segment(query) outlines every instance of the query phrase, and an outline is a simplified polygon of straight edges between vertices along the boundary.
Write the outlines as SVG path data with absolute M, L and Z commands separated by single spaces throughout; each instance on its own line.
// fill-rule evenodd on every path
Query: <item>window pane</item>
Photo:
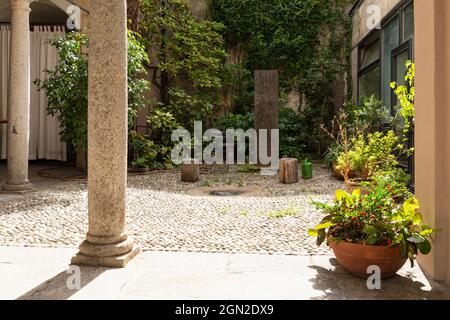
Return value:
M 380 55 L 379 46 L 380 48 L 380 43 L 379 39 L 377 40 L 371 44 L 365 47 L 361 47 L 360 56 L 361 60 L 360 63 L 360 67 L 363 68 L 369 65 L 379 59 Z
M 384 43 L 383 53 L 383 101 L 385 105 L 390 109 L 391 105 L 391 90 L 390 85 L 392 78 L 392 67 L 391 69 L 392 50 L 399 46 L 400 42 L 399 37 L 399 20 L 398 15 L 390 21 L 383 30 L 383 45 Z
M 414 34 L 414 9 L 413 4 L 409 4 L 404 10 L 404 14 L 403 29 L 404 30 L 403 37 L 403 41 L 410 40 L 408 39 L 413 38 Z
M 407 71 L 406 66 L 406 61 L 408 61 L 409 55 L 408 56 L 408 51 L 403 51 L 397 55 L 395 59 L 396 65 L 396 78 L 398 79 L 395 79 L 398 84 L 403 85 L 405 84 L 405 78 L 404 80 Z
M 407 70 L 406 65 L 405 65 L 407 60 L 409 59 L 409 55 L 407 50 L 399 53 L 394 57 L 394 61 L 395 73 L 396 77 L 394 80 L 400 85 L 405 85 L 405 77 Z M 398 103 L 397 99 L 395 99 L 394 112 L 398 112 Z M 403 127 L 404 126 L 404 122 L 402 118 L 401 119 L 400 123 Z
M 380 67 L 378 66 L 370 71 L 362 75 L 359 79 L 359 101 L 361 101 L 365 98 L 370 96 L 374 94 L 378 98 L 380 98 Z

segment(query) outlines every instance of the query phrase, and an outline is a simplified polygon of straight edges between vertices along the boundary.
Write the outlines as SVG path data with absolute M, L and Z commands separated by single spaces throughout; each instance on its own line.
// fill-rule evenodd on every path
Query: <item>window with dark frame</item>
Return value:
M 394 10 L 384 18 L 381 24 L 381 30 L 374 30 L 364 39 L 358 44 L 358 56 L 357 103 L 361 103 L 364 98 L 374 95 L 382 100 L 384 104 L 393 115 L 398 111 L 395 107 L 397 106 L 397 99 L 390 85 L 394 81 L 400 84 L 404 84 L 404 77 L 407 71 L 405 64 L 407 60 L 414 60 L 413 43 L 414 45 L 414 4 L 413 0 L 404 0 L 398 4 Z M 407 159 L 407 163 L 408 173 L 412 175 L 412 180 L 410 188 L 414 192 L 414 156 Z M 414 148 L 414 128 L 412 125 L 409 135 L 408 144 L 408 148 Z
M 373 95 L 380 99 L 380 79 L 381 71 L 380 60 L 380 31 L 375 30 L 359 45 L 358 56 L 358 97 L 367 97 Z
M 358 104 L 365 98 L 374 95 L 382 100 L 388 109 L 394 112 L 393 108 L 396 104 L 390 84 L 393 80 L 401 83 L 402 79 L 402 68 L 407 60 L 413 60 L 414 13 L 413 0 L 406 0 L 402 2 L 382 21 L 381 30 L 373 30 L 366 38 L 362 40 L 358 46 L 358 67 L 357 92 Z

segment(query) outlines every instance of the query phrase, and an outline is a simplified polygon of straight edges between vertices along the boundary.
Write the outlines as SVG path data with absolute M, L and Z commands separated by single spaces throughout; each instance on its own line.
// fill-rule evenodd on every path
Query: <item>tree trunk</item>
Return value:
M 131 23 L 129 25 L 130 30 L 137 32 L 139 31 L 139 25 L 141 17 L 141 11 L 140 13 L 141 4 L 141 0 L 127 0 L 127 13 L 128 19 Z
M 280 182 L 286 184 L 290 184 L 297 183 L 299 180 L 298 171 L 299 173 L 298 166 L 298 160 L 294 158 L 282 158 L 284 159 L 280 159 L 280 165 L 279 174 Z

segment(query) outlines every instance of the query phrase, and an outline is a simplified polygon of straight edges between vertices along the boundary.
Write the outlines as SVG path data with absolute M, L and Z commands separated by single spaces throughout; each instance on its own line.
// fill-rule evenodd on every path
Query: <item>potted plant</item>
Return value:
M 330 138 L 334 141 L 327 151 L 324 158 L 325 163 L 331 167 L 335 176 L 339 179 L 346 180 L 352 176 L 351 167 L 347 166 L 343 171 L 343 167 L 339 168 L 339 157 L 342 155 L 347 155 L 351 147 L 351 139 L 355 132 L 361 133 L 364 130 L 359 130 L 364 126 L 357 126 L 351 127 L 348 123 L 348 116 L 345 112 L 341 112 L 339 115 L 335 116 L 331 124 L 331 129 L 327 128 L 323 123 L 320 128 L 331 137 Z M 356 130 L 352 128 L 360 128 Z
M 324 155 L 325 164 L 329 165 L 333 170 L 333 172 L 337 178 L 348 181 L 356 176 L 353 171 L 354 161 L 349 153 L 354 152 L 353 147 L 353 143 L 359 139 L 366 138 L 368 134 L 386 129 L 386 125 L 388 122 L 391 129 L 396 127 L 394 119 L 387 110 L 382 106 L 382 102 L 373 96 L 366 99 L 361 105 L 354 105 L 350 103 L 345 104 L 341 111 L 333 120 L 329 126 L 321 125 L 322 130 L 331 138 L 333 142 Z
M 314 202 L 315 206 L 323 211 L 325 216 L 318 226 L 309 230 L 308 234 L 317 238 L 317 244 L 321 245 L 325 240 L 333 250 L 337 260 L 345 270 L 358 277 L 364 278 L 368 277 L 367 270 L 369 266 L 375 265 L 380 267 L 382 279 L 392 277 L 404 264 L 408 258 L 413 266 L 415 258 L 418 253 L 427 254 L 431 251 L 430 239 L 434 230 L 423 224 L 422 217 L 418 211 L 420 202 L 413 196 L 400 205 L 395 202 L 389 189 L 383 185 L 377 185 L 367 195 L 362 195 L 358 188 L 350 194 L 343 190 L 337 190 L 335 198 L 332 204 Z
M 343 150 L 342 146 L 336 143 L 333 143 L 328 149 L 324 156 L 324 164 L 328 167 L 332 168 L 333 173 L 335 177 L 339 179 L 344 180 L 344 178 L 342 174 L 337 168 L 338 164 L 337 160 L 340 154 Z
M 391 129 L 386 133 L 380 132 L 370 133 L 366 135 L 359 134 L 351 139 L 351 147 L 343 151 L 339 156 L 337 161 L 338 163 L 337 169 L 341 172 L 345 179 L 347 190 L 351 192 L 356 189 L 362 189 L 363 193 L 368 193 L 367 188 L 363 187 L 363 183 L 370 182 L 372 178 L 377 172 L 389 170 L 396 167 L 398 163 L 395 153 L 403 147 L 398 143 L 399 139 Z M 357 178 L 351 179 L 348 172 L 353 172 Z

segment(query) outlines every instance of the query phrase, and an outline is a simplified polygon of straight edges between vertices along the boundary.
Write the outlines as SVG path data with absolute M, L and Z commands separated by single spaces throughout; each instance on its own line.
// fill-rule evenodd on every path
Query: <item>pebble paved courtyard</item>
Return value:
M 277 176 L 263 176 L 257 173 L 240 173 L 236 167 L 224 167 L 202 168 L 202 177 L 200 182 L 194 184 L 182 183 L 180 179 L 180 173 L 176 171 L 159 172 L 130 176 L 128 180 L 127 227 L 130 235 L 134 237 L 144 251 L 220 252 L 227 253 L 254 253 L 300 255 L 318 255 L 331 254 L 326 246 L 318 248 L 315 244 L 315 239 L 307 236 L 307 229 L 317 223 L 323 216 L 311 205 L 311 200 L 327 201 L 332 199 L 335 190 L 342 187 L 342 183 L 331 176 L 330 171 L 315 164 L 313 180 L 301 180 L 298 184 L 286 185 L 279 184 Z M 65 247 L 76 247 L 83 240 L 88 227 L 87 204 L 87 183 L 83 181 L 65 181 L 49 180 L 46 187 L 25 195 L 4 197 L 0 202 L 0 246 Z M 257 191 L 248 195 L 219 197 L 194 192 L 206 188 L 217 189 L 228 188 Z

